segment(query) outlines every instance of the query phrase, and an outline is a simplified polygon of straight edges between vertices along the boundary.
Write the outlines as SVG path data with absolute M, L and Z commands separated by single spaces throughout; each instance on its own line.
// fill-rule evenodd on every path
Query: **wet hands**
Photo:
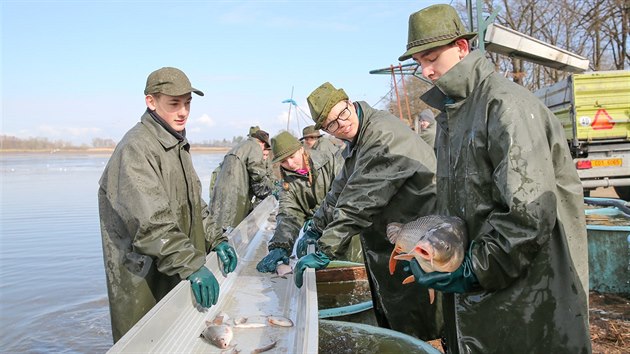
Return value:
M 261 273 L 267 272 L 271 273 L 275 271 L 277 266 L 278 262 L 281 261 L 285 264 L 289 264 L 288 251 L 282 248 L 275 248 L 270 250 L 268 255 L 266 256 L 257 264 L 256 269 Z
M 303 281 L 303 274 L 306 268 L 312 268 L 316 270 L 326 268 L 330 262 L 330 260 L 324 253 L 320 252 L 315 252 L 302 257 L 298 261 L 294 268 L 294 281 L 297 287 L 301 288 Z
M 190 282 L 193 293 L 198 304 L 205 308 L 208 308 L 216 304 L 219 294 L 219 285 L 215 277 L 209 269 L 203 266 L 187 278 Z
M 472 261 L 467 253 L 464 260 L 458 269 L 453 272 L 433 272 L 427 273 L 423 271 L 416 259 L 409 260 L 409 267 L 414 276 L 417 283 L 424 287 L 437 290 L 446 293 L 464 293 L 472 291 L 479 287 L 479 282 L 473 271 Z
M 231 272 L 236 268 L 237 264 L 237 256 L 235 251 L 233 247 L 228 244 L 227 242 L 223 241 L 217 245 L 214 249 L 222 263 L 224 268 L 224 273 L 227 274 Z
M 316 230 L 311 220 L 309 220 L 304 223 L 303 230 L 304 232 L 301 238 L 297 241 L 296 252 L 297 257 L 302 257 L 306 255 L 308 247 L 311 244 L 315 245 L 316 252 L 317 250 L 317 240 L 321 237 L 321 233 Z

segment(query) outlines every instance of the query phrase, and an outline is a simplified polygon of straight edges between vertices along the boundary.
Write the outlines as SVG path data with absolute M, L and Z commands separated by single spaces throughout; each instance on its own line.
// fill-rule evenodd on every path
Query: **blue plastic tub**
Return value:
M 605 208 L 586 209 L 589 262 L 589 288 L 598 292 L 622 294 L 630 294 L 630 218 L 618 209 L 613 207 Z

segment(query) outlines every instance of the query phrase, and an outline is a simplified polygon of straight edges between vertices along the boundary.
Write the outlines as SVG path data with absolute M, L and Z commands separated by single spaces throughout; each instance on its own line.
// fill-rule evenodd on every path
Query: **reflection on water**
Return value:
M 0 325 L 3 329 L 0 338 L 0 351 L 41 353 L 58 352 L 103 353 L 112 343 L 101 242 L 97 200 L 98 180 L 109 158 L 106 154 L 1 154 L 0 162 Z M 222 159 L 224 153 L 193 153 L 193 161 L 203 185 L 203 197 L 207 202 L 210 174 Z
M 386 330 L 372 326 L 363 326 L 341 321 L 332 321 L 320 320 L 319 327 L 319 353 L 326 354 L 352 354 L 356 353 L 369 354 L 394 353 L 403 353 L 432 354 L 438 352 L 427 344 L 415 338 L 394 331 Z
M 318 282 L 317 287 L 318 309 L 327 309 L 353 305 L 372 300 L 368 281 L 365 278 L 364 280 L 360 280 L 336 282 Z

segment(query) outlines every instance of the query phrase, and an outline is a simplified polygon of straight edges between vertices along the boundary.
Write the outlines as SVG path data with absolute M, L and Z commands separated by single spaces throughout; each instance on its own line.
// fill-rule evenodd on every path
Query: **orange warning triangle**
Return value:
M 595 118 L 592 124 L 591 125 L 592 128 L 596 130 L 611 129 L 613 128 L 615 124 L 605 109 L 600 109 L 595 113 Z

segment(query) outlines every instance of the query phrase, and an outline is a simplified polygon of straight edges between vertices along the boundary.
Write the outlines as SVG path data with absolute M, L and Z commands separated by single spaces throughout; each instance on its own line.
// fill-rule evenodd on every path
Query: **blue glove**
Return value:
M 453 272 L 437 272 L 425 273 L 420 266 L 416 259 L 412 259 L 409 263 L 410 269 L 414 276 L 417 283 L 424 287 L 434 289 L 446 293 L 464 293 L 472 291 L 479 287 L 479 283 L 477 278 L 473 271 L 471 258 L 466 254 L 464 260 L 458 269 Z
M 270 250 L 268 255 L 266 256 L 257 264 L 256 269 L 262 273 L 267 272 L 271 273 L 275 271 L 279 260 L 285 264 L 289 264 L 288 251 L 282 248 L 275 248 Z
M 200 269 L 190 275 L 188 279 L 191 283 L 191 287 L 196 300 L 202 307 L 208 308 L 217 303 L 219 293 L 219 285 L 215 277 L 210 270 L 203 266 Z
M 227 274 L 231 272 L 236 268 L 237 264 L 237 256 L 235 251 L 233 247 L 229 245 L 225 240 L 217 245 L 214 249 L 222 263 L 224 268 L 224 273 Z
M 300 258 L 306 255 L 308 247 L 311 244 L 315 245 L 315 250 L 318 250 L 317 244 L 317 240 L 321 237 L 321 232 L 316 231 L 311 218 L 304 223 L 303 229 L 304 233 L 297 243 L 296 250 L 296 255 Z
M 302 257 L 299 259 L 294 268 L 294 279 L 295 285 L 299 288 L 301 288 L 303 281 L 303 273 L 307 268 L 322 269 L 327 267 L 330 262 L 330 260 L 325 254 L 320 252 L 315 252 Z

